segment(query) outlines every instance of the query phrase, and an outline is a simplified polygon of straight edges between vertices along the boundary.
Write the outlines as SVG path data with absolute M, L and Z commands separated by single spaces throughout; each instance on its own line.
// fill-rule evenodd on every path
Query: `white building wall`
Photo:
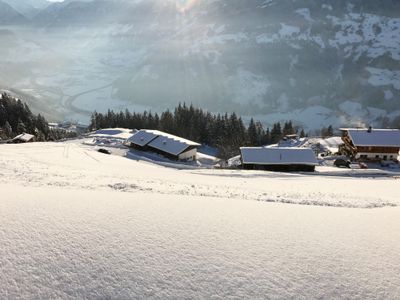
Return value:
M 360 152 L 356 154 L 356 159 L 360 159 L 362 155 L 363 156 L 366 155 L 368 159 L 378 159 L 383 160 L 386 155 L 386 160 L 398 160 L 399 158 L 399 154 L 391 153 L 370 153 Z M 377 156 L 379 157 L 376 157 Z
M 179 160 L 187 160 L 189 161 L 196 160 L 197 154 L 197 149 L 195 148 L 193 149 L 188 151 L 180 154 L 178 157 Z

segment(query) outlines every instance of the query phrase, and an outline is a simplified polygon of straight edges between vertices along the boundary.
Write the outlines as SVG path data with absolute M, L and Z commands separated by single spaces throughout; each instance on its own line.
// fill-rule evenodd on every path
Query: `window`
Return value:
M 375 158 L 378 159 L 381 157 L 378 155 L 376 155 Z

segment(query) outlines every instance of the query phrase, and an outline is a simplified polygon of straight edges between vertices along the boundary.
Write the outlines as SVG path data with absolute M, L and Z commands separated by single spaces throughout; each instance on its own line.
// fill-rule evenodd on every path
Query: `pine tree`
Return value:
M 271 144 L 271 137 L 270 130 L 268 127 L 267 130 L 266 130 L 264 135 L 262 139 L 262 145 L 266 145 Z
M 8 121 L 6 121 L 3 127 L 4 133 L 5 134 L 7 138 L 11 138 L 13 133 L 12 128 Z
M 256 144 L 258 146 L 264 145 L 263 139 L 265 135 L 265 131 L 261 122 L 257 121 L 255 124 L 256 130 L 257 139 Z
M 27 133 L 25 132 L 27 131 L 26 128 L 25 124 L 21 121 L 23 120 L 19 119 L 17 125 L 17 130 L 16 128 L 17 134 Z
M 332 125 L 329 125 L 327 130 L 327 134 L 330 138 L 331 137 L 334 135 L 333 130 L 333 129 Z
M 330 125 L 326 128 L 327 127 L 323 127 L 321 130 L 321 136 L 324 137 L 324 138 L 333 136 L 333 129 L 332 125 Z
M 280 141 L 282 137 L 282 135 L 281 126 L 279 122 L 274 124 L 272 129 L 271 132 L 271 141 L 272 143 L 276 143 Z
M 284 124 L 283 133 L 282 131 L 283 136 L 290 135 L 295 133 L 295 131 L 292 124 L 292 121 L 288 121 L 290 122 L 285 122 Z
M 90 120 L 89 130 L 93 131 L 99 129 L 97 126 L 98 121 L 97 118 L 98 120 L 98 115 L 96 111 L 94 111 L 91 116 L 91 122 Z
M 256 146 L 258 141 L 257 129 L 255 124 L 253 118 L 251 118 L 247 131 L 248 141 L 248 145 L 251 146 Z
M 161 114 L 160 123 L 160 129 L 163 131 L 171 133 L 175 131 L 174 118 L 173 114 L 168 110 Z

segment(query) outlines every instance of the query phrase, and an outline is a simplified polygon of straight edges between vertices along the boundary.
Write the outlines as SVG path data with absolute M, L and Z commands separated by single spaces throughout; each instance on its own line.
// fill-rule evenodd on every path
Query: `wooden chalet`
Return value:
M 344 143 L 340 150 L 343 153 L 356 160 L 368 160 L 381 161 L 392 160 L 397 161 L 399 157 L 400 143 L 400 130 L 394 129 L 374 129 L 370 127 L 369 129 L 347 128 L 342 128 L 342 139 Z
M 296 171 L 313 172 L 318 164 L 316 157 L 312 149 L 308 148 L 288 147 L 241 147 L 241 156 L 242 168 L 247 169 L 264 170 L 285 172 Z
M 14 143 L 23 143 L 34 142 L 35 140 L 35 136 L 30 134 L 24 133 L 22 133 L 14 138 L 9 142 Z
M 138 150 L 155 152 L 173 160 L 187 161 L 191 161 L 196 160 L 197 156 L 197 148 L 201 146 L 201 145 L 195 142 L 185 139 L 163 132 L 156 130 L 140 130 L 127 140 L 130 147 Z

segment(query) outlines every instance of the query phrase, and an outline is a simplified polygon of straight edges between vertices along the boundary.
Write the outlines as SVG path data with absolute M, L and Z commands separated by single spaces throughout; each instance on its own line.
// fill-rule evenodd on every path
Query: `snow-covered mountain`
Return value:
M 0 0 L 0 25 L 7 24 L 16 24 L 21 23 L 26 21 L 23 15 L 5 1 L 4 0 Z
M 16 36 L 17 52 L 13 46 L 1 50 L 0 70 L 7 68 L 12 76 L 0 75 L 0 85 L 26 91 L 32 90 L 37 96 L 48 99 L 59 112 L 80 117 L 95 109 L 118 108 L 151 108 L 155 110 L 174 106 L 181 101 L 191 102 L 214 111 L 234 111 L 245 115 L 258 116 L 266 124 L 290 118 L 309 128 L 317 128 L 324 125 L 355 125 L 365 123 L 380 125 L 400 115 L 400 1 L 352 0 L 348 1 L 280 0 L 221 0 L 179 1 L 149 0 L 143 1 L 99 0 L 94 1 L 70 1 L 52 4 L 35 16 L 28 27 L 10 29 Z
M 45 9 L 48 5 L 52 4 L 51 3 L 45 0 L 2 0 L 2 2 L 6 3 L 16 10 L 16 11 L 24 16 L 29 19 L 31 19 L 39 12 L 43 9 Z

